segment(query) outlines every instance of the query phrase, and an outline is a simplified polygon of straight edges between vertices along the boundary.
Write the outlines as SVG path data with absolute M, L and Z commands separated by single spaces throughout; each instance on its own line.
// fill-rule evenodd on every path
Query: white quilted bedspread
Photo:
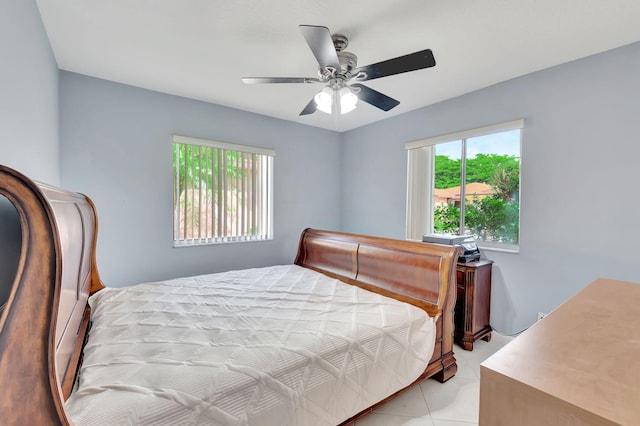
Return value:
M 67 402 L 67 413 L 77 425 L 335 425 L 411 383 L 424 371 L 433 351 L 435 335 L 434 320 L 416 307 L 348 285 L 311 270 L 292 265 L 285 265 L 184 278 L 101 291 L 90 298 L 93 325 L 84 352 L 84 359 L 77 388 Z

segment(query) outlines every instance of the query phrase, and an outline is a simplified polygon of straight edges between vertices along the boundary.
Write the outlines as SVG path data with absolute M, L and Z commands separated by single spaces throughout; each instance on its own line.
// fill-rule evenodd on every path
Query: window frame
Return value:
M 520 167 L 522 166 L 522 144 L 524 124 L 524 118 L 472 129 L 437 136 L 406 143 L 405 148 L 407 152 L 407 176 L 406 239 L 415 239 L 416 230 L 423 226 L 423 229 L 431 229 L 430 233 L 434 232 L 433 204 L 435 146 L 439 144 L 457 141 L 461 141 L 461 199 L 462 203 L 459 235 L 464 235 L 464 214 L 466 175 L 466 151 L 468 139 L 510 131 L 519 130 L 519 155 Z M 518 243 L 514 244 L 488 241 L 477 241 L 477 245 L 482 248 L 495 251 L 518 253 L 520 246 L 520 237 Z M 431 148 L 431 171 L 419 170 L 420 166 L 419 161 L 412 157 L 412 150 L 420 150 L 418 149 Z M 518 235 L 521 235 L 520 221 L 521 209 L 518 210 Z M 429 180 L 430 188 L 428 192 L 420 188 Z M 521 172 L 520 177 L 518 200 L 519 204 L 521 199 Z M 425 202 L 430 202 L 430 207 L 425 208 Z M 430 179 L 424 179 L 424 174 L 429 175 Z M 430 225 L 424 226 L 429 221 Z
M 274 161 L 276 153 L 274 149 L 197 138 L 174 134 L 171 141 L 172 153 L 172 166 L 173 182 L 172 186 L 174 197 L 173 208 L 172 231 L 173 248 L 187 247 L 245 242 L 269 241 L 274 239 L 274 195 L 273 177 L 274 171 Z M 258 190 L 266 192 L 266 211 L 260 211 L 265 217 L 264 231 L 259 235 L 229 235 L 192 238 L 180 238 L 180 216 L 177 212 L 178 207 L 179 189 L 177 183 L 178 168 L 176 164 L 175 148 L 176 144 L 200 147 L 208 149 L 220 150 L 220 153 L 231 152 L 264 156 L 265 170 L 260 169 L 266 175 Z M 214 206 L 216 197 L 213 196 L 211 201 Z M 225 177 L 224 185 L 228 184 Z M 213 221 L 213 212 L 211 217 Z

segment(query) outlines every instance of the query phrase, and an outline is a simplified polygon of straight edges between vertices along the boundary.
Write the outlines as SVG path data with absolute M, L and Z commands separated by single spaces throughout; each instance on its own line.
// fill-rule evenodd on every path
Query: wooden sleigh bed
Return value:
M 9 297 L 2 309 L 0 319 L 0 382 L 4 391 L 0 401 L 1 424 L 73 424 L 64 404 L 74 391 L 87 340 L 91 341 L 91 309 L 87 302 L 89 297 L 105 288 L 98 273 L 95 252 L 97 233 L 97 219 L 94 205 L 88 197 L 33 181 L 9 167 L 0 166 L 0 193 L 14 205 L 20 218 L 22 242 L 19 264 Z M 446 246 L 308 229 L 303 231 L 294 264 L 355 286 L 417 306 L 435 320 L 435 343 L 433 354 L 424 371 L 416 380 L 368 407 L 345 418 L 342 424 L 347 424 L 424 378 L 432 377 L 442 382 L 452 377 L 457 369 L 453 351 L 453 312 L 456 297 L 455 268 L 459 248 Z

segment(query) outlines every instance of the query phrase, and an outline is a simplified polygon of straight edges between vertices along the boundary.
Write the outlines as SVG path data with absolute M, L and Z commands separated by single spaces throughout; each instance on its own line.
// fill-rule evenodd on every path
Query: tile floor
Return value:
M 355 426 L 470 426 L 478 424 L 479 404 L 479 383 L 480 375 L 479 364 L 510 341 L 512 337 L 502 336 L 494 331 L 490 343 L 481 340 L 474 343 L 474 351 L 466 351 L 455 344 L 454 351 L 458 366 L 458 371 L 456 375 L 444 384 L 431 379 L 425 380 L 392 400 L 381 406 L 368 415 L 355 422 Z

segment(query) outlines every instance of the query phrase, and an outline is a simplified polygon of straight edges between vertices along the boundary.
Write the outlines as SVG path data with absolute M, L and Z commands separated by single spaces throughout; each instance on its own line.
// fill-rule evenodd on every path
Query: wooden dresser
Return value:
M 471 262 L 457 264 L 457 297 L 455 311 L 455 341 L 466 350 L 473 350 L 473 343 L 481 338 L 490 342 L 492 329 L 490 325 L 491 276 L 493 260 L 479 260 Z
M 480 365 L 480 426 L 517 426 L 640 425 L 640 289 L 640 284 L 604 279 L 598 279 L 527 330 Z

